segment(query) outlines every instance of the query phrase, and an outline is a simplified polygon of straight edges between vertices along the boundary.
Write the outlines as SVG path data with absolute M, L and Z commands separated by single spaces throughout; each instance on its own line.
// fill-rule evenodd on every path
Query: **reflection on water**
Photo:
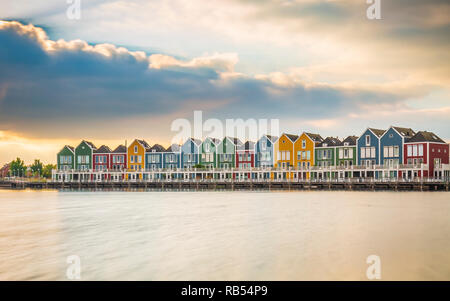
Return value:
M 271 192 L 227 191 L 192 192 L 56 191 L 16 191 L 0 190 L 0 280 L 66 280 L 67 256 L 78 255 L 81 260 L 81 280 L 366 280 L 366 258 L 373 253 L 381 257 L 382 280 L 450 280 L 450 194 L 445 192 Z

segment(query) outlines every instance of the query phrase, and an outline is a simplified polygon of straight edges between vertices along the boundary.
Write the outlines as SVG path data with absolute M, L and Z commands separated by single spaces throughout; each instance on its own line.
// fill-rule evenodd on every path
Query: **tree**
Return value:
M 17 159 L 11 162 L 10 169 L 9 174 L 10 172 L 10 176 L 15 176 L 22 177 L 26 175 L 26 172 L 27 168 L 24 163 L 24 161 L 19 158 L 17 158 Z
M 42 172 L 42 176 L 46 178 L 51 178 L 52 174 L 52 170 L 55 169 L 56 169 L 56 165 L 50 164 L 48 164 L 44 166 Z
M 43 169 L 43 165 L 40 161 L 39 159 L 35 159 L 33 164 L 30 166 L 31 172 L 32 170 L 33 175 L 41 176 Z

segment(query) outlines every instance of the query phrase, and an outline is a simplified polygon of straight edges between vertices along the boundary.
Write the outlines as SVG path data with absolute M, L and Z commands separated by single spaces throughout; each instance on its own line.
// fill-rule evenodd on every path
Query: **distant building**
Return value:
M 10 163 L 8 163 L 4 165 L 0 170 L 0 178 L 8 177 L 10 168 Z

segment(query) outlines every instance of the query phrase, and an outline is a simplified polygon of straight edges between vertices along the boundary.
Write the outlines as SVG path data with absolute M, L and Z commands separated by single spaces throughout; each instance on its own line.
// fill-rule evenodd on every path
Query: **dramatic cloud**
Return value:
M 63 123 L 54 130 L 60 133 L 64 133 L 64 124 L 84 123 L 94 120 L 98 123 L 144 115 L 151 116 L 167 115 L 194 109 L 200 109 L 231 117 L 263 117 L 269 112 L 275 117 L 322 118 L 344 113 L 356 112 L 368 105 L 380 105 L 397 106 L 413 95 L 411 91 L 392 92 L 369 88 L 343 87 L 323 84 L 305 85 L 294 78 L 272 74 L 251 77 L 235 73 L 234 67 L 238 60 L 235 54 L 215 54 L 184 61 L 164 54 L 153 54 L 148 56 L 143 52 L 135 52 L 108 44 L 90 45 L 84 41 L 51 41 L 41 28 L 16 22 L 3 22 L 0 26 L 0 56 L 2 101 L 0 105 L 0 127 L 5 130 L 32 133 L 36 135 L 49 135 L 40 131 L 46 123 Z

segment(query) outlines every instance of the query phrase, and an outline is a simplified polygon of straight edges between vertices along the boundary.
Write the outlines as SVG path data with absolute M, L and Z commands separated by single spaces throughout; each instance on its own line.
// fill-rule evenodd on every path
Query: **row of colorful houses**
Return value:
M 98 148 L 92 143 L 84 140 L 76 147 L 66 145 L 57 155 L 58 170 L 63 171 L 73 170 L 84 171 L 128 171 L 135 172 L 159 169 L 191 168 L 197 166 L 226 169 L 231 168 L 245 169 L 256 167 L 270 167 L 288 169 L 305 170 L 304 178 L 310 177 L 308 170 L 314 166 L 326 169 L 335 166 L 346 168 L 357 166 L 373 167 L 377 166 L 394 167 L 400 165 L 426 165 L 425 169 L 420 170 L 415 176 L 422 177 L 432 177 L 436 166 L 449 163 L 449 145 L 432 132 L 422 131 L 416 132 L 409 128 L 392 126 L 386 130 L 368 128 L 359 136 L 349 136 L 342 140 L 335 137 L 322 138 L 319 134 L 303 132 L 300 136 L 284 133 L 279 137 L 264 135 L 256 142 L 248 141 L 244 143 L 236 138 L 226 137 L 221 140 L 208 137 L 202 141 L 194 138 L 187 139 L 182 145 L 174 144 L 167 148 L 157 144 L 151 146 L 144 140 L 136 139 L 128 147 L 121 145 L 112 150 L 107 146 L 103 145 Z M 330 172 L 323 175 L 325 177 L 334 177 Z M 402 174 L 393 174 L 394 177 L 402 177 Z M 369 172 L 368 176 L 377 177 Z

